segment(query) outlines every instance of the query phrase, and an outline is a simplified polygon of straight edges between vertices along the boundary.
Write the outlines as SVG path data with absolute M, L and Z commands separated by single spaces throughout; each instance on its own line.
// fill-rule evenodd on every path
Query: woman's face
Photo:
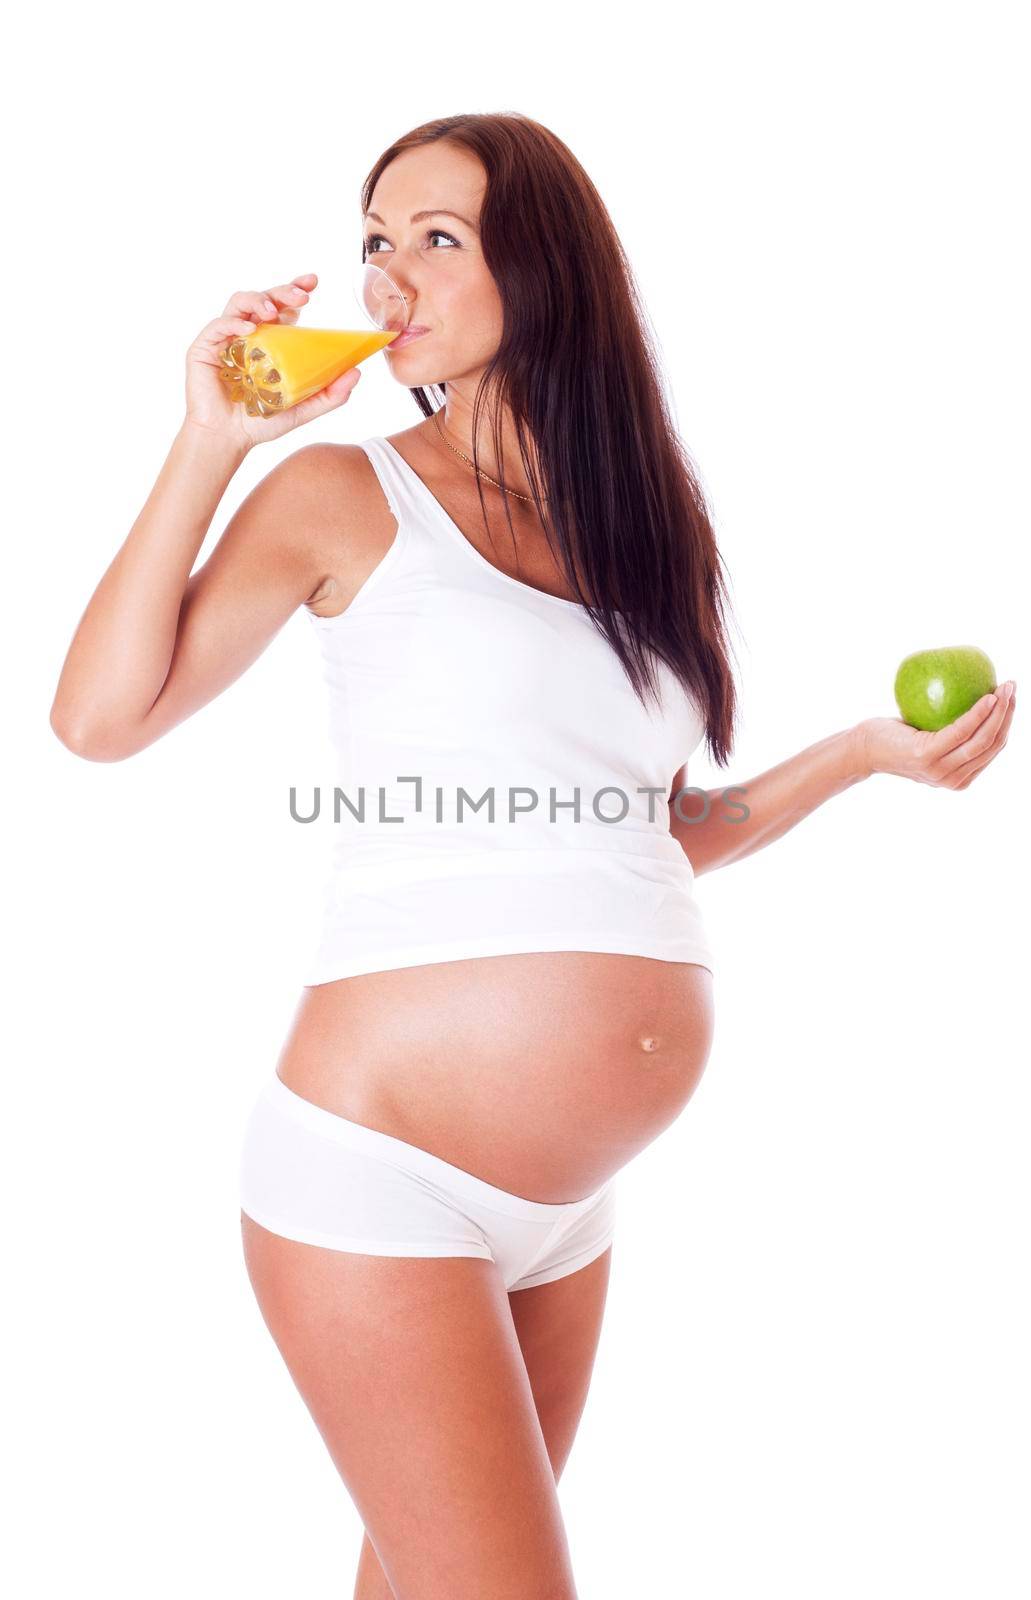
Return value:
M 410 302 L 409 328 L 425 327 L 428 331 L 399 350 L 386 345 L 384 353 L 392 375 L 407 388 L 478 377 L 496 351 L 502 334 L 502 306 L 495 283 L 484 262 L 477 225 L 487 176 L 481 162 L 469 152 L 442 141 L 398 155 L 379 177 L 363 222 L 366 259 L 387 272 Z

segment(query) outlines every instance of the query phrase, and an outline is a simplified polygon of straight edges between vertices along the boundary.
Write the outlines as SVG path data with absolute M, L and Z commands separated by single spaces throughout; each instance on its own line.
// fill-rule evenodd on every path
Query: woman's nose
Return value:
M 405 324 L 411 317 L 415 298 L 411 288 L 406 282 L 398 282 L 395 273 L 387 274 L 381 270 L 371 281 L 367 278 L 363 280 L 361 297 L 368 312 L 384 326 L 397 326 L 398 322 Z
M 399 310 L 403 321 L 413 317 L 416 295 L 410 281 L 406 279 L 399 279 L 396 273 L 391 272 L 389 276 L 394 289 L 402 304 L 395 304 L 395 297 L 391 297 L 391 309 Z

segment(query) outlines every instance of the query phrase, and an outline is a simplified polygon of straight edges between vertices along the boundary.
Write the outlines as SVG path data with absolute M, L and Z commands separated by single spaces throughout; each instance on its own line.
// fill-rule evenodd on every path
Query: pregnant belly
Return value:
M 362 974 L 305 989 L 275 1070 L 295 1093 L 328 1110 L 413 1144 L 514 1194 L 551 1204 L 580 1199 L 596 1190 L 675 1119 L 691 1096 L 708 1060 L 714 1030 L 713 975 L 703 966 L 629 955 L 572 951 L 493 956 Z

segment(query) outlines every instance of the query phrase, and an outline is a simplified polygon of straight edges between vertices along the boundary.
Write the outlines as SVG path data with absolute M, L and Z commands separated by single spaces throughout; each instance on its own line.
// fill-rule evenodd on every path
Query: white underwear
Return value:
M 508 1291 L 538 1286 L 585 1267 L 610 1246 L 614 1227 L 614 1177 L 592 1194 L 570 1203 L 537 1202 L 509 1193 L 417 1146 L 328 1111 L 299 1096 L 275 1074 L 262 1089 L 247 1121 L 240 1161 L 240 1203 L 245 1214 L 265 1228 L 286 1238 L 335 1250 L 385 1256 L 476 1256 L 496 1262 Z

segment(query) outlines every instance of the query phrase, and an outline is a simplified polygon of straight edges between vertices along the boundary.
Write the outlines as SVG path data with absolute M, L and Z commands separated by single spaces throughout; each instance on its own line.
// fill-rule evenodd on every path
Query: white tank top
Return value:
M 616 654 L 579 603 L 547 594 L 498 570 L 472 545 L 412 468 L 384 437 L 362 442 L 398 525 L 391 547 L 340 616 L 310 616 L 321 647 L 337 793 L 320 784 L 320 825 L 333 837 L 321 929 L 302 981 L 311 986 L 356 974 L 494 954 L 570 950 L 631 954 L 714 967 L 697 899 L 691 862 L 670 832 L 669 793 L 676 773 L 705 735 L 699 708 L 664 662 L 655 657 L 662 690 L 662 713 L 636 696 Z

